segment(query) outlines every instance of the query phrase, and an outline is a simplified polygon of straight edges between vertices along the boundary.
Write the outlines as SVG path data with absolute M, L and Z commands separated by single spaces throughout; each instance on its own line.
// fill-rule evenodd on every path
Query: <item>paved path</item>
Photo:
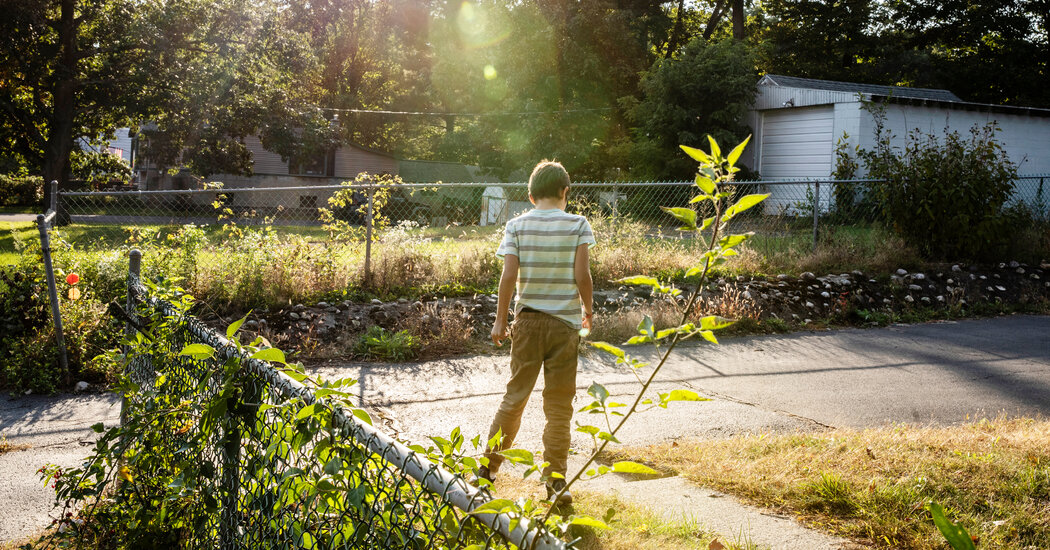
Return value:
M 17 213 L 13 214 L 0 214 L 0 222 L 37 222 L 37 214 L 28 214 Z
M 1050 316 L 1013 316 L 1001 318 L 860 330 L 844 330 L 728 340 L 720 346 L 691 346 L 678 349 L 661 377 L 660 390 L 688 386 L 715 399 L 707 403 L 673 403 L 669 409 L 646 412 L 627 425 L 619 438 L 629 446 L 689 436 L 724 437 L 744 433 L 821 429 L 826 426 L 869 426 L 901 421 L 949 423 L 962 422 L 977 414 L 1050 415 Z M 359 378 L 358 394 L 382 424 L 406 438 L 417 441 L 461 427 L 466 435 L 486 432 L 509 372 L 507 356 L 488 356 L 405 365 L 347 364 L 314 369 L 323 376 Z M 59 396 L 0 400 L 0 432 L 11 442 L 29 444 L 31 449 L 0 455 L 0 541 L 22 536 L 45 525 L 51 499 L 33 473 L 46 462 L 72 464 L 89 451 L 91 423 L 117 421 L 119 407 L 112 396 Z M 744 507 L 672 478 L 647 482 L 620 483 L 612 479 L 594 483 L 593 490 L 609 490 L 632 500 L 663 491 L 676 497 L 652 504 L 658 511 L 672 517 L 689 517 L 733 538 L 746 532 L 754 542 L 776 549 L 841 548 L 842 541 L 799 528 L 793 522 Z M 581 360 L 576 404 L 583 405 L 591 381 L 601 382 L 616 395 L 625 396 L 638 386 L 633 377 L 594 354 Z M 540 448 L 542 380 L 526 413 L 518 444 L 527 448 Z M 574 437 L 573 447 L 584 453 L 591 443 L 583 437 Z

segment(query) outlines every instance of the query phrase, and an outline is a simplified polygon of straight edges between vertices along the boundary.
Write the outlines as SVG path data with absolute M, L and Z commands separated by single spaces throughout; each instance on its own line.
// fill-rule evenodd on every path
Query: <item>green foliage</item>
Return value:
M 991 123 L 983 127 L 973 126 L 967 139 L 956 132 L 949 132 L 942 140 L 934 135 L 915 131 L 909 137 L 903 150 L 899 153 L 890 145 L 892 137 L 884 131 L 882 110 L 872 108 L 876 121 L 876 149 L 860 151 L 870 177 L 886 180 L 873 188 L 883 217 L 908 243 L 915 246 L 928 258 L 936 260 L 976 259 L 987 260 L 1002 258 L 1015 229 L 1004 207 L 1014 188 L 1016 169 L 995 137 L 996 123 Z
M 695 174 L 695 166 L 686 158 L 670 153 L 680 144 L 699 145 L 706 135 L 712 135 L 717 141 L 737 143 L 749 134 L 749 130 L 741 123 L 754 100 L 756 75 L 752 58 L 746 46 L 739 41 L 729 40 L 710 42 L 698 37 L 688 43 L 678 58 L 660 59 L 644 74 L 640 86 L 644 98 L 631 109 L 631 117 L 638 124 L 636 145 L 630 157 L 639 177 L 662 179 L 686 179 Z
M 371 325 L 359 338 L 354 347 L 354 352 L 368 358 L 396 361 L 404 361 L 414 359 L 419 351 L 420 341 L 406 330 L 395 332 L 383 328 L 377 325 Z
M 385 211 L 393 191 L 392 186 L 404 183 L 399 176 L 386 174 L 373 175 L 362 171 L 353 181 L 345 181 L 340 184 L 346 188 L 335 192 L 328 200 L 329 208 L 318 208 L 319 219 L 331 238 L 347 241 L 361 241 L 366 239 L 365 223 L 369 214 L 369 196 L 371 196 L 372 208 L 371 214 L 373 231 L 372 240 L 378 240 L 381 231 L 390 226 L 390 217 Z M 373 185 L 371 189 L 352 189 L 351 185 Z M 350 221 L 359 222 L 351 224 Z
M 0 267 L 0 328 L 5 336 L 0 339 L 0 387 L 15 391 L 31 390 L 36 393 L 51 393 L 63 388 L 63 374 L 60 369 L 56 342 L 44 273 L 35 256 L 25 255 L 19 265 Z M 71 299 L 68 293 L 71 287 L 64 282 L 65 274 L 61 270 L 56 275 L 69 368 L 76 381 L 105 382 L 113 377 L 112 365 L 104 354 L 116 341 L 119 329 L 107 314 L 89 279 L 82 279 L 77 288 L 81 293 L 77 299 Z
M 946 518 L 943 508 L 937 502 L 929 502 L 926 507 L 930 513 L 937 528 L 949 543 L 954 550 L 977 550 L 973 540 L 964 528 L 960 525 L 953 523 Z
M 7 175 L 0 174 L 0 206 L 34 206 L 43 207 L 43 179 L 36 176 L 29 176 Z

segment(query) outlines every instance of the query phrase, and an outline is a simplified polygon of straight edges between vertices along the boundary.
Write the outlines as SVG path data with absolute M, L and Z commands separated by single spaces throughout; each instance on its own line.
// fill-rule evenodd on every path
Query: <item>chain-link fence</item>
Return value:
M 72 223 L 65 235 L 81 247 L 114 247 L 172 235 L 191 225 L 204 231 L 202 246 L 241 235 L 245 228 L 265 229 L 277 235 L 293 235 L 315 244 L 337 241 L 362 243 L 365 272 L 371 257 L 370 242 L 385 229 L 397 226 L 428 229 L 431 235 L 454 236 L 463 229 L 497 232 L 510 218 L 531 208 L 525 183 L 440 183 L 436 184 L 350 185 L 107 192 L 62 192 L 59 207 Z M 770 193 L 770 199 L 736 220 L 738 230 L 753 231 L 758 235 L 749 245 L 764 252 L 786 247 L 811 248 L 880 222 L 880 212 L 876 197 L 879 180 L 824 180 L 737 181 L 727 185 L 735 196 L 753 193 Z M 673 219 L 659 207 L 698 207 L 702 216 L 711 203 L 689 204 L 697 190 L 692 182 L 609 182 L 605 183 L 573 183 L 568 208 L 592 218 L 601 217 L 613 225 L 629 221 L 655 239 L 680 237 Z M 1048 218 L 1050 176 L 1019 176 L 1009 204 L 1022 204 L 1038 219 Z M 179 238 L 171 237 L 171 244 L 181 244 Z
M 168 425 L 151 425 L 153 440 L 159 432 L 167 449 L 145 448 L 138 452 L 169 453 L 207 465 L 203 479 L 179 481 L 204 484 L 217 502 L 217 511 L 196 523 L 186 545 L 196 548 L 405 548 L 527 548 L 557 549 L 569 547 L 527 519 L 503 513 L 472 513 L 492 499 L 487 491 L 478 489 L 373 427 L 370 423 L 325 396 L 335 393 L 332 388 L 310 389 L 298 381 L 295 373 L 273 368 L 187 314 L 184 308 L 151 295 L 138 280 L 133 259 L 129 282 L 129 303 L 143 324 L 136 327 L 150 343 L 130 349 L 128 375 L 140 389 L 126 406 L 129 410 L 171 407 L 172 413 L 161 416 Z M 205 423 L 188 420 L 213 415 L 218 427 L 201 449 L 189 443 Z M 215 351 L 208 357 L 181 353 L 191 344 L 206 345 Z M 133 400 L 153 399 L 149 404 Z

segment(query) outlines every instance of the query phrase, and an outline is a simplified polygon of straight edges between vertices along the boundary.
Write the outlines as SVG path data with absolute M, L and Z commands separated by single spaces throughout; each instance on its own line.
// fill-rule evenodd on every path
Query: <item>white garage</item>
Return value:
M 851 146 L 874 149 L 875 124 L 872 114 L 864 109 L 862 101 L 882 102 L 885 106 L 885 130 L 894 136 L 893 146 L 903 146 L 910 132 L 917 130 L 930 134 L 943 134 L 947 131 L 968 132 L 972 126 L 995 122 L 999 127 L 997 137 L 1011 160 L 1018 164 L 1018 173 L 1023 176 L 1050 174 L 1050 110 L 964 102 L 948 90 L 882 86 L 809 79 L 770 74 L 760 78 L 755 105 L 747 121 L 755 132 L 749 162 L 765 181 L 812 181 L 829 178 L 835 168 L 834 148 L 841 138 Z M 770 185 L 768 190 L 773 196 L 765 202 L 767 213 L 782 209 L 792 212 L 799 203 L 807 201 L 807 187 L 812 195 L 815 186 L 803 184 Z M 821 192 L 820 203 L 823 210 L 829 207 L 829 192 Z

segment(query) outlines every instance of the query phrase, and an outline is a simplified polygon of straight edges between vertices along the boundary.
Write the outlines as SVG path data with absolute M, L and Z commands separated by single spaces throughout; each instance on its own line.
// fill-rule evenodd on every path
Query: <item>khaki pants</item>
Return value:
M 570 427 L 573 410 L 572 402 L 575 394 L 579 338 L 577 331 L 559 319 L 541 312 L 523 311 L 516 317 L 511 329 L 512 342 L 511 355 L 511 378 L 506 387 L 506 392 L 490 428 L 489 439 L 502 429 L 503 439 L 500 447 L 486 453 L 490 471 L 496 473 L 505 458 L 495 452 L 511 447 L 520 427 L 521 417 L 542 366 L 544 375 L 543 406 L 546 422 L 543 434 L 544 460 L 550 463 L 543 473 L 557 472 L 564 476 L 567 470 L 567 457 L 570 444 Z

